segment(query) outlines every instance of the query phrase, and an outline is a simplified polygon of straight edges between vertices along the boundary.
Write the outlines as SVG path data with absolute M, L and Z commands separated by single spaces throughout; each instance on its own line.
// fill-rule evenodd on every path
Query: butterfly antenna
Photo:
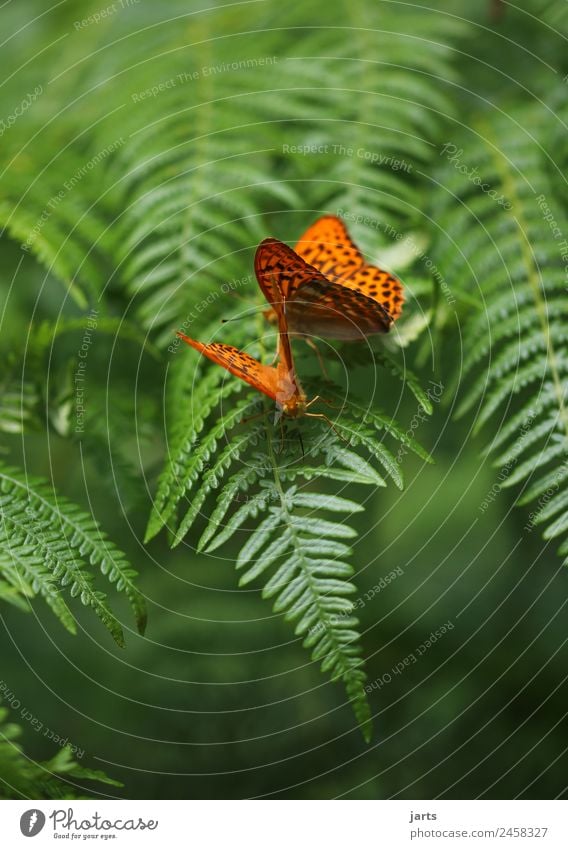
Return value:
M 250 302 L 248 299 L 242 296 L 238 296 L 243 300 L 247 302 L 249 306 L 249 310 L 244 314 L 234 317 L 221 319 L 221 323 L 225 323 L 239 321 L 243 318 L 247 317 L 251 314 L 257 314 L 257 308 L 255 304 Z M 265 316 L 272 311 L 270 310 L 262 310 L 263 313 Z
M 307 403 L 306 408 L 307 409 L 316 402 L 320 401 L 328 406 L 333 409 L 340 409 L 330 401 L 321 395 L 317 395 Z

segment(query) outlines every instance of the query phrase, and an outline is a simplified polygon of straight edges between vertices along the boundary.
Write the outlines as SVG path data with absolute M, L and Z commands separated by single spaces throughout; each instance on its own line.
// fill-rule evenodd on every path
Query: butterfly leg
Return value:
M 248 423 L 267 414 L 267 410 L 262 409 L 256 413 L 241 419 L 239 423 L 244 424 Z
M 279 454 L 283 454 L 285 449 L 286 439 L 286 423 L 282 415 L 280 418 L 280 447 Z
M 332 421 L 325 414 L 321 413 L 305 413 L 306 417 L 320 418 L 324 420 L 328 423 L 330 427 L 338 437 L 340 439 L 347 444 L 350 444 L 348 439 L 343 436 L 337 429 Z
M 303 337 L 306 344 L 315 352 L 322 372 L 327 381 L 329 379 L 329 375 L 325 366 L 323 359 L 319 350 L 317 346 L 313 340 L 307 337 Z

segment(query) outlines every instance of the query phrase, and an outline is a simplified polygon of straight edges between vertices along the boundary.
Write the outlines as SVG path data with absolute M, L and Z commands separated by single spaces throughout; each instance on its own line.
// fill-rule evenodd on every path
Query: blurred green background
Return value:
M 370 693 L 376 736 L 365 745 L 340 687 L 325 680 L 289 627 L 252 588 L 238 589 L 230 547 L 208 556 L 195 553 L 195 535 L 172 552 L 164 534 L 145 547 L 141 541 L 166 446 L 162 410 L 171 332 L 200 294 L 217 282 L 251 274 L 254 246 L 264 234 L 292 242 L 320 212 L 342 208 L 387 221 L 404 232 L 423 232 L 428 216 L 420 172 L 433 173 L 434 144 L 444 143 L 482 100 L 506 111 L 508 101 L 527 102 L 561 80 L 565 51 L 559 4 L 533 2 L 528 17 L 507 4 L 453 2 L 329 4 L 313 0 L 293 10 L 274 2 L 217 4 L 207 12 L 190 3 L 109 3 L 70 2 L 50 4 L 27 1 L 3 5 L 0 17 L 7 38 L 0 112 L 6 119 L 37 84 L 45 91 L 17 122 L 3 132 L 2 342 L 8 380 L 41 374 L 28 428 L 3 434 L 3 457 L 45 479 L 93 514 L 134 565 L 150 609 L 146 636 L 138 636 L 122 597 L 111 598 L 126 630 L 126 650 L 118 649 L 93 615 L 76 604 L 79 635 L 69 636 L 40 602 L 29 615 L 3 604 L 0 679 L 41 722 L 85 752 L 81 762 L 124 782 L 124 789 L 93 787 L 87 792 L 137 798 L 332 798 L 547 798 L 566 795 L 566 611 L 568 577 L 552 545 L 523 530 L 527 516 L 504 490 L 485 513 L 479 508 L 498 475 L 482 451 L 488 440 L 470 433 L 476 411 L 458 421 L 453 417 L 461 319 L 473 306 L 461 301 L 440 329 L 426 328 L 401 354 L 422 379 L 444 383 L 441 401 L 413 435 L 434 455 L 435 466 L 409 455 L 404 459 L 405 490 L 360 491 L 367 510 L 356 516 L 355 581 L 361 598 L 395 569 L 398 576 L 358 609 L 370 684 L 392 674 L 392 679 Z M 69 371 L 83 332 L 65 334 L 39 366 L 24 358 L 30 326 L 86 313 L 104 291 L 104 311 L 128 320 L 140 336 L 98 335 L 89 362 L 90 422 L 85 439 L 74 436 L 69 419 Z M 166 192 L 177 231 L 189 239 L 171 274 L 160 250 L 156 211 L 142 190 L 149 174 L 162 188 L 183 171 L 184 181 Z M 356 156 L 290 156 L 277 145 L 341 143 L 401 156 L 413 164 L 411 172 L 376 173 Z M 118 137 L 125 140 L 116 154 L 81 178 L 81 192 L 68 193 L 39 234 L 35 255 L 19 246 L 60 184 Z M 373 373 L 379 403 L 407 427 L 418 407 L 415 399 L 381 369 Z M 55 745 L 18 716 L 27 754 L 38 761 L 53 755 Z M 408 271 L 410 318 L 431 304 L 422 268 Z M 390 246 L 384 229 L 357 227 L 353 231 L 371 258 Z M 399 675 L 391 672 L 448 621 L 454 626 Z M 192 327 L 195 336 L 241 305 L 231 299 Z M 196 79 L 137 101 L 132 96 L 191 71 Z M 361 396 L 369 390 L 369 367 L 352 365 L 348 379 Z M 203 68 L 241 60 L 249 67 L 203 74 Z M 147 255 L 125 243 L 137 228 Z M 179 156 L 162 163 L 156 155 L 179 146 Z M 261 183 L 262 168 L 275 183 L 268 191 Z M 251 61 L 264 56 L 279 59 L 267 67 Z M 301 368 L 311 356 L 298 350 Z M 162 353 L 143 348 L 148 338 Z

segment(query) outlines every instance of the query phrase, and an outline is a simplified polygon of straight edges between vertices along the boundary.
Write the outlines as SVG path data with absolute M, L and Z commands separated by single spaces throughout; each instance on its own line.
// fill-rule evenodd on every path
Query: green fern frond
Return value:
M 245 536 L 235 567 L 243 571 L 240 586 L 259 580 L 265 597 L 275 597 L 274 610 L 294 622 L 312 656 L 334 680 L 342 680 L 366 739 L 370 733 L 370 712 L 364 688 L 365 675 L 349 596 L 355 589 L 346 579 L 353 571 L 344 559 L 351 553 L 348 543 L 356 533 L 347 523 L 327 519 L 327 513 L 356 514 L 364 507 L 344 494 L 327 492 L 321 485 L 326 481 L 363 484 L 378 489 L 390 478 L 398 488 L 404 487 L 399 457 L 384 443 L 385 438 L 429 461 L 427 452 L 389 416 L 343 396 L 340 388 L 329 382 L 317 386 L 327 400 L 338 401 L 335 421 L 300 419 L 296 422 L 282 421 L 282 433 L 265 410 L 261 423 L 242 422 L 259 402 L 258 394 L 214 365 L 208 365 L 188 351 L 188 358 L 200 371 L 195 389 L 185 366 L 175 382 L 177 398 L 172 413 L 169 459 L 161 476 L 147 532 L 148 539 L 168 523 L 171 545 L 179 544 L 198 520 L 206 523 L 196 548 L 211 553 L 237 536 Z M 429 398 L 415 382 L 414 392 L 429 410 Z M 208 500 L 216 492 L 216 503 L 211 511 Z M 236 402 L 232 395 L 243 394 Z
M 23 596 L 41 595 L 65 627 L 74 634 L 76 629 L 75 621 L 61 593 L 67 589 L 71 597 L 79 597 L 84 606 L 91 607 L 119 645 L 125 644 L 121 626 L 108 607 L 106 595 L 95 587 L 91 567 L 98 567 L 107 580 L 120 592 L 124 592 L 134 612 L 139 630 L 143 632 L 146 621 L 146 609 L 144 599 L 134 584 L 136 573 L 127 561 L 124 554 L 115 547 L 101 530 L 95 520 L 71 502 L 55 493 L 45 481 L 26 477 L 17 469 L 0 466 L 0 504 L 2 552 L 0 556 L 0 570 L 5 580 Z
M 568 528 L 568 506 L 561 487 L 566 478 L 568 447 L 568 414 L 565 391 L 568 374 L 568 337 L 563 320 L 567 310 L 564 269 L 568 258 L 568 218 L 556 199 L 553 184 L 548 180 L 544 148 L 525 128 L 539 126 L 543 138 L 551 130 L 534 104 L 485 121 L 452 141 L 450 152 L 459 151 L 458 163 L 447 156 L 436 177 L 445 189 L 439 193 L 432 211 L 441 232 L 432 254 L 447 280 L 455 280 L 460 289 L 477 295 L 479 307 L 466 321 L 463 343 L 466 354 L 462 371 L 467 386 L 457 411 L 458 416 L 476 408 L 476 431 L 502 416 L 488 450 L 500 452 L 495 462 L 502 487 L 524 484 L 519 503 L 538 502 L 525 529 L 545 524 L 544 537 L 551 538 L 564 534 Z M 485 184 L 483 191 L 470 176 L 473 165 L 478 182 Z
M 262 38 L 247 44 L 247 66 L 233 69 L 227 51 L 236 46 L 235 19 L 227 9 L 213 9 L 206 15 L 187 18 L 199 33 L 190 50 L 179 23 L 188 13 L 185 7 L 159 27 L 145 26 L 146 12 L 134 5 L 129 10 L 130 29 L 126 38 L 119 39 L 113 26 L 91 52 L 76 53 L 70 41 L 50 85 L 50 101 L 67 101 L 75 80 L 83 93 L 80 109 L 66 109 L 55 123 L 51 121 L 47 96 L 11 130 L 1 165 L 5 166 L 0 224 L 66 284 L 82 308 L 108 285 L 132 298 L 138 319 L 166 343 L 172 327 L 196 311 L 203 300 L 214 317 L 227 309 L 224 284 L 252 292 L 250 270 L 253 247 L 269 233 L 266 215 L 282 214 L 278 235 L 293 243 L 305 225 L 323 210 L 372 218 L 373 230 L 354 228 L 368 254 L 392 239 L 382 228 L 386 222 L 403 230 L 419 209 L 421 173 L 445 120 L 455 109 L 450 93 L 458 74 L 453 47 L 470 29 L 455 17 L 429 14 L 428 10 L 369 6 L 364 13 L 348 8 L 349 42 L 340 27 L 321 28 L 318 5 L 308 2 L 277 24 L 273 14 L 244 6 L 239 8 L 238 31 L 262 31 Z M 42 144 L 22 155 L 34 133 L 41 133 Z M 290 51 L 289 32 L 296 22 L 298 41 Z M 313 156 L 324 179 L 313 180 Z
M 46 320 L 31 328 L 26 355 L 40 357 L 48 351 L 58 337 L 78 331 L 84 332 L 90 315 L 73 318 L 66 316 L 60 316 L 56 322 Z M 132 341 L 149 353 L 155 360 L 159 360 L 160 356 L 158 351 L 139 327 L 129 322 L 126 318 L 109 315 L 99 315 L 97 309 L 96 322 L 96 332 L 116 338 Z
M 343 681 L 357 720 L 367 742 L 371 734 L 371 715 L 364 688 L 365 676 L 357 629 L 358 621 L 352 615 L 353 605 L 349 598 L 356 590 L 347 579 L 354 571 L 347 563 L 329 559 L 329 542 L 340 545 L 341 555 L 348 555 L 350 550 L 344 541 L 355 538 L 356 532 L 345 521 L 337 522 L 322 517 L 320 513 L 340 511 L 349 515 L 363 509 L 360 505 L 348 499 L 310 491 L 299 493 L 297 485 L 285 487 L 280 476 L 280 464 L 272 447 L 269 434 L 269 451 L 274 477 L 273 500 L 266 498 L 255 506 L 267 513 L 241 548 L 236 564 L 237 570 L 244 570 L 238 585 L 244 586 L 261 578 L 264 584 L 262 595 L 266 598 L 274 598 L 273 608 L 288 620 L 295 623 L 295 633 L 303 638 L 303 645 L 311 651 L 313 660 L 321 663 L 322 671 L 328 673 L 333 681 Z M 301 466 L 294 478 L 302 477 Z
M 67 560 L 65 547 L 54 534 L 48 536 L 40 529 L 31 534 L 18 523 L 7 520 L 3 517 L 0 541 L 2 548 L 0 556 L 0 569 L 11 587 L 23 597 L 32 597 L 37 594 L 42 597 L 65 628 L 71 633 L 76 634 L 75 619 L 61 595 L 58 585 L 57 573 L 67 573 Z M 117 642 L 123 645 L 123 636 L 119 625 L 110 615 L 106 605 L 97 606 L 97 599 L 93 597 L 92 588 L 85 590 L 83 586 L 85 604 L 97 607 L 98 614 Z
M 401 366 L 395 357 L 387 352 L 383 348 L 370 350 L 365 345 L 356 346 L 352 345 L 344 345 L 341 349 L 341 359 L 351 365 L 355 365 L 379 367 L 386 370 L 400 381 L 412 394 L 426 413 L 431 414 L 433 410 L 432 401 L 429 392 L 424 390 L 416 374 L 405 365 Z
M 3 364 L 3 374 L 0 385 L 0 431 L 9 434 L 20 433 L 30 430 L 37 430 L 41 428 L 43 421 L 41 407 L 41 394 L 37 381 L 29 379 L 23 379 L 21 368 L 16 368 L 13 364 L 7 362 Z
M 370 262 L 401 233 L 416 226 L 428 166 L 436 154 L 435 141 L 457 108 L 452 87 L 459 77 L 456 46 L 472 29 L 454 17 L 403 4 L 346 5 L 343 27 L 322 26 L 320 5 L 311 0 L 291 9 L 262 5 L 214 8 L 196 16 L 172 0 L 172 20 L 148 27 L 148 8 L 133 4 L 123 39 L 120 28 L 87 32 L 92 51 L 66 40 L 50 83 L 49 97 L 15 127 L 3 154 L 6 171 L 0 220 L 85 304 L 102 295 L 121 298 L 146 332 L 176 356 L 168 375 L 166 406 L 166 456 L 146 534 L 149 541 L 166 525 L 175 545 L 201 522 L 199 548 L 210 551 L 242 533 L 260 544 L 263 565 L 275 556 L 289 565 L 288 585 L 275 592 L 275 605 L 291 618 L 322 666 L 343 682 L 366 734 L 370 723 L 355 621 L 351 619 L 346 544 L 350 527 L 326 517 L 340 507 L 357 512 L 342 490 L 348 484 L 363 484 L 375 491 L 390 481 L 402 488 L 401 454 L 409 450 L 427 462 L 430 456 L 403 426 L 386 413 L 345 398 L 337 387 L 314 388 L 337 405 L 333 426 L 314 421 L 284 422 L 285 437 L 264 416 L 259 425 L 245 422 L 259 400 L 237 380 L 179 353 L 171 341 L 174 326 L 207 341 L 220 319 L 244 310 L 233 295 L 242 295 L 249 307 L 265 306 L 252 272 L 252 255 L 259 240 L 273 233 L 292 245 L 306 226 L 325 211 L 343 216 Z M 433 406 L 427 391 L 386 352 L 378 355 L 379 364 L 404 383 L 427 415 Z M 247 40 L 248 61 L 263 70 L 249 75 L 248 66 L 222 70 L 240 50 L 240 35 L 258 31 L 259 39 Z M 222 336 L 242 348 L 250 338 L 250 322 L 245 320 Z M 56 123 L 48 120 L 52 102 L 73 102 Z M 287 527 L 287 549 L 276 556 L 278 523 Z M 406 327 L 401 323 L 401 344 L 417 337 L 421 325 Z M 41 129 L 42 144 L 27 153 L 29 140 Z M 64 185 L 72 173 L 82 175 L 71 191 Z M 68 94 L 75 86 L 83 93 L 79 105 Z M 184 23 L 190 21 L 193 35 L 190 51 Z M 52 197 L 56 214 L 41 215 Z M 309 608 L 299 603 L 309 589 Z M 408 256 L 392 261 L 408 267 Z M 81 167 L 96 163 L 86 174 Z
M 11 604 L 24 612 L 29 612 L 30 606 L 25 597 L 30 596 L 34 593 L 29 586 L 28 588 L 13 570 L 13 564 L 6 561 L 6 565 L 2 571 L 7 572 L 13 571 L 10 577 L 10 582 L 0 579 L 0 601 L 4 601 Z
M 391 417 L 369 406 L 366 407 L 362 401 L 350 398 L 345 406 L 345 414 L 354 418 L 359 425 L 369 425 L 378 431 L 389 435 L 426 462 L 432 464 L 433 460 L 427 451 L 406 431 Z M 339 409 L 345 400 L 340 388 L 328 381 L 318 383 L 324 397 L 337 401 Z M 345 418 L 343 411 L 339 422 L 340 427 Z
M 204 437 L 199 439 L 208 417 L 214 409 L 229 399 L 231 395 L 242 391 L 243 385 L 238 381 L 226 380 L 221 369 L 209 369 L 206 377 L 198 384 L 187 403 L 187 407 L 183 415 L 176 420 L 168 452 L 168 462 L 159 480 L 158 491 L 154 502 L 145 537 L 146 542 L 153 538 L 168 521 L 174 512 L 178 503 L 186 490 L 191 488 L 205 468 L 220 439 L 244 417 L 245 413 L 254 403 L 250 396 L 230 406 L 229 410 Z M 233 461 L 239 459 L 238 443 L 233 443 Z M 216 470 L 221 474 L 226 464 L 225 459 Z M 181 397 L 178 402 L 183 403 Z
M 109 786 L 122 787 L 121 782 L 114 780 L 101 771 L 84 767 L 75 760 L 71 747 L 65 746 L 47 761 L 39 762 L 34 761 L 18 742 L 23 730 L 18 724 L 9 721 L 10 715 L 8 709 L 0 706 L 0 799 L 78 799 L 86 797 L 86 792 L 78 782 L 93 781 Z M 12 699 L 12 694 L 4 692 L 4 699 Z

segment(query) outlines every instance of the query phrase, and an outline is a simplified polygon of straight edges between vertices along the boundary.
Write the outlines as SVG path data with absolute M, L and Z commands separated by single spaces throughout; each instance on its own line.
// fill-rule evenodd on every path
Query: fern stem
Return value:
M 280 476 L 272 439 L 271 429 L 267 426 L 267 447 L 274 478 L 276 490 L 280 498 L 281 509 L 288 528 L 288 537 L 297 559 L 297 566 L 304 577 L 313 597 L 319 615 L 318 621 L 324 623 L 325 630 L 336 657 L 345 659 L 341 669 L 341 677 L 347 689 L 348 697 L 352 704 L 358 722 L 366 742 L 370 742 L 372 730 L 372 720 L 362 682 L 354 680 L 350 675 L 360 664 L 343 650 L 347 647 L 337 639 L 334 621 L 321 604 L 321 598 L 308 562 L 305 555 L 305 549 L 298 537 L 297 531 L 291 516 Z
M 305 557 L 303 551 L 303 546 L 299 544 L 286 499 L 279 472 L 273 445 L 271 429 L 266 427 L 268 452 L 270 458 L 276 489 L 280 498 L 281 507 L 290 531 L 290 538 L 293 542 L 294 549 L 299 558 L 300 567 L 305 575 L 307 581 L 316 599 L 316 604 L 323 619 L 331 632 L 333 629 L 331 620 L 325 610 L 323 610 L 319 601 L 319 596 L 315 588 L 312 575 L 305 561 Z M 339 646 L 335 642 L 334 645 Z

